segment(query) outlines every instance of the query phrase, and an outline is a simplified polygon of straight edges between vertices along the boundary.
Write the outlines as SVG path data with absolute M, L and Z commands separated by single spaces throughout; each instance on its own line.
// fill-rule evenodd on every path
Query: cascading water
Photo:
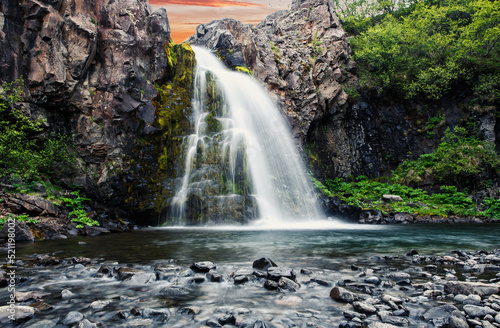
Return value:
M 230 71 L 212 54 L 206 49 L 193 47 L 196 54 L 197 66 L 194 89 L 192 122 L 195 127 L 193 134 L 185 138 L 186 155 L 184 175 L 172 203 L 172 216 L 180 222 L 190 223 L 223 222 L 247 222 L 254 219 L 267 224 L 319 218 L 325 217 L 317 203 L 314 191 L 307 176 L 305 167 L 292 140 L 292 136 L 286 123 L 264 89 L 246 74 Z

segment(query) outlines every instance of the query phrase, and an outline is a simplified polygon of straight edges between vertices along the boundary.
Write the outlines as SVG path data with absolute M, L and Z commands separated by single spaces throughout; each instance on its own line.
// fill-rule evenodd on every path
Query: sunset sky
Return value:
M 244 0 L 240 1 L 236 0 L 148 0 L 155 10 L 160 7 L 166 8 L 171 28 L 171 34 L 173 39 L 176 43 L 180 43 L 196 32 L 196 25 L 208 23 L 216 19 L 231 18 L 247 23 L 256 24 L 263 20 L 266 16 L 276 11 L 289 8 L 292 0 Z

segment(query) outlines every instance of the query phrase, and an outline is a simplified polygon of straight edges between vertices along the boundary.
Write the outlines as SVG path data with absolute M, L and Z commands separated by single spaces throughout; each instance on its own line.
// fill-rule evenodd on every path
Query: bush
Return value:
M 17 105 L 23 101 L 22 81 L 18 80 L 10 83 L 4 83 L 0 88 L 0 177 L 13 174 L 25 180 L 38 179 L 45 177 L 50 178 L 63 169 L 74 165 L 75 155 L 69 137 L 53 136 L 47 138 L 40 135 L 43 130 L 44 119 L 28 117 Z
M 500 169 L 500 160 L 498 154 L 496 153 L 494 144 L 480 140 L 473 136 L 469 136 L 464 128 L 456 127 L 453 132 L 448 128 L 442 141 L 434 152 L 422 155 L 416 160 L 412 161 L 410 160 L 406 161 L 395 170 L 394 175 L 395 181 L 405 184 L 414 185 L 420 185 L 432 183 L 449 184 L 459 187 L 460 189 L 469 188 L 476 189 L 484 187 L 482 182 L 496 174 L 496 170 Z
M 83 228 L 86 226 L 99 226 L 99 222 L 88 217 L 86 212 L 84 208 L 84 201 L 91 200 L 81 196 L 78 191 L 76 191 L 71 193 L 73 197 L 72 198 L 64 197 L 59 198 L 64 204 L 73 210 L 69 212 L 69 216 L 73 219 L 70 221 L 77 223 L 76 228 Z
M 475 92 L 480 100 L 495 101 L 500 93 L 500 56 L 499 52 L 500 18 L 500 2 L 484 0 L 436 1 L 427 0 L 400 7 L 396 10 L 377 10 L 378 16 L 354 15 L 344 17 L 343 20 L 357 35 L 351 39 L 355 58 L 360 69 L 361 85 L 376 89 L 380 92 L 394 91 L 407 98 L 415 98 L 421 96 L 436 99 L 450 92 L 457 83 L 467 86 L 471 92 Z

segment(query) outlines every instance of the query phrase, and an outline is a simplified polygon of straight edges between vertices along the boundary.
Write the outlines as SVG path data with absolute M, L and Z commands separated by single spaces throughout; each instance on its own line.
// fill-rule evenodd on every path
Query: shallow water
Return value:
M 238 321 L 237 327 L 252 327 L 261 320 L 268 323 L 268 327 L 337 327 L 343 319 L 342 312 L 351 306 L 336 302 L 329 298 L 330 287 L 345 279 L 362 283 L 364 278 L 351 268 L 351 263 L 363 267 L 367 274 L 383 277 L 394 270 L 404 270 L 415 266 L 405 254 L 411 249 L 417 249 L 421 255 L 448 254 L 454 250 L 491 250 L 500 248 L 499 225 L 419 225 L 377 226 L 330 223 L 329 230 L 323 225 L 316 231 L 311 223 L 308 230 L 268 230 L 261 228 L 238 227 L 208 228 L 153 228 L 136 230 L 132 232 L 93 237 L 80 236 L 64 240 L 54 240 L 17 245 L 17 257 L 26 259 L 36 253 L 43 254 L 52 253 L 59 258 L 70 260 L 55 267 L 36 266 L 18 269 L 17 275 L 27 280 L 17 286 L 16 291 L 42 291 L 50 294 L 42 299 L 54 308 L 41 313 L 19 327 L 27 328 L 43 319 L 60 323 L 69 311 L 78 311 L 92 322 L 100 322 L 103 327 L 196 327 L 207 326 L 207 320 L 216 320 L 228 312 L 234 314 Z M 267 256 L 281 267 L 294 268 L 301 287 L 296 291 L 277 290 L 271 291 L 263 288 L 264 279 L 254 278 L 242 285 L 234 284 L 234 276 L 252 274 L 252 261 Z M 420 292 L 411 288 L 406 292 L 404 288 L 390 287 L 377 291 L 407 298 L 405 304 L 410 311 L 410 326 L 427 327 L 420 319 L 421 315 L 431 307 L 439 305 L 442 301 L 431 300 L 419 301 Z M 193 273 L 188 267 L 192 262 L 211 261 L 217 265 L 215 272 L 223 276 L 223 282 L 210 282 L 207 277 L 203 283 L 195 283 Z M 140 271 L 139 275 L 124 281 L 97 273 L 102 264 L 114 269 L 128 266 Z M 70 258 L 81 256 L 100 260 L 89 265 L 73 265 Z M 153 316 L 144 314 L 155 310 L 168 311 L 168 321 L 160 315 Z M 69 289 L 74 295 L 69 299 L 61 299 L 62 289 Z M 474 272 L 478 279 L 491 279 L 494 274 Z M 95 301 L 110 302 L 102 309 L 91 308 Z M 167 276 L 160 277 L 157 265 L 167 267 Z M 199 314 L 185 314 L 185 307 L 199 310 Z M 411 271 L 415 282 L 422 281 L 417 270 Z M 7 293 L 0 293 L 0 302 L 5 303 L 9 297 Z M 317 283 L 310 278 L 320 279 L 329 283 L 327 287 Z M 298 273 L 302 269 L 312 270 L 312 275 Z M 139 309 L 143 315 L 132 315 L 133 309 Z M 444 276 L 445 270 L 440 269 L 437 275 Z M 456 275 L 464 280 L 461 271 Z M 16 323 L 8 327 L 18 327 Z
M 131 232 L 93 237 L 80 236 L 64 240 L 53 240 L 27 244 L 17 244 L 17 256 L 54 252 L 59 257 L 83 256 L 127 263 L 147 264 L 173 259 L 184 266 L 193 262 L 206 260 L 223 264 L 250 263 L 261 257 L 268 257 L 285 265 L 290 265 L 299 261 L 321 268 L 321 262 L 327 259 L 341 259 L 379 255 L 405 255 L 409 249 L 416 249 L 422 254 L 446 253 L 455 250 L 474 250 L 481 249 L 492 250 L 500 247 L 500 225 L 434 224 L 432 225 L 395 225 L 391 226 L 369 225 L 342 225 L 329 229 L 311 230 L 251 230 L 239 227 L 213 228 L 155 228 L 135 230 Z M 79 242 L 87 243 L 82 246 Z

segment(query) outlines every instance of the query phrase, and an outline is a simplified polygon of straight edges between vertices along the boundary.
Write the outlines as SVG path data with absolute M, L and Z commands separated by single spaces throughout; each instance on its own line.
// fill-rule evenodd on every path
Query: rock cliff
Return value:
M 188 41 L 193 44 L 205 46 L 217 53 L 229 67 L 245 66 L 251 70 L 256 78 L 264 83 L 288 118 L 293 131 L 308 158 L 315 175 L 330 177 L 344 177 L 360 175 L 376 176 L 387 175 L 406 158 L 414 159 L 422 154 L 431 152 L 439 143 L 447 127 L 475 125 L 487 140 L 499 143 L 500 126 L 493 110 L 470 108 L 468 96 L 463 94 L 434 101 L 425 100 L 409 101 L 370 93 L 356 94 L 356 67 L 351 57 L 351 51 L 348 40 L 335 13 L 334 2 L 326 0 L 293 0 L 290 11 L 279 11 L 269 16 L 255 27 L 229 19 L 221 20 L 198 26 L 195 34 Z
M 165 83 L 176 74 L 168 76 L 166 70 L 169 60 L 165 45 L 169 43 L 170 29 L 166 11 L 162 9 L 153 12 L 147 0 L 46 0 L 22 0 L 18 1 L 2 1 L 0 7 L 0 82 L 23 78 L 25 82 L 28 96 L 23 109 L 32 116 L 45 118 L 48 123 L 46 133 L 58 133 L 71 136 L 79 156 L 79 168 L 69 176 L 61 177 L 67 183 L 82 186 L 89 196 L 130 212 L 139 211 L 132 202 L 128 208 L 122 206 L 129 195 L 126 187 L 136 183 L 133 176 L 134 163 L 143 162 L 145 154 L 137 150 L 137 141 L 147 138 L 160 138 L 165 127 L 157 125 L 157 109 L 153 104 L 153 99 L 158 93 L 153 83 Z M 149 193 L 139 195 L 138 202 L 157 197 Z M 153 153 L 145 161 L 158 162 Z

